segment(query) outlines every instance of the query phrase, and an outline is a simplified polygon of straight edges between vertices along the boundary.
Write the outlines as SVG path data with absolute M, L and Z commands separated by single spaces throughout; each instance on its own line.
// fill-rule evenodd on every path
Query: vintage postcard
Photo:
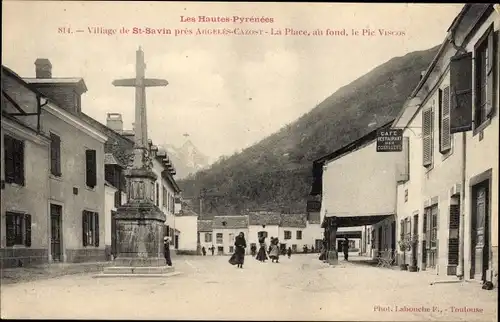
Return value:
M 130 1 L 12 1 L 2 1 L 1 206 L 0 213 L 1 317 L 5 319 L 264 320 L 343 321 L 497 321 L 498 292 L 498 208 L 500 61 L 500 10 L 498 4 L 321 3 Z

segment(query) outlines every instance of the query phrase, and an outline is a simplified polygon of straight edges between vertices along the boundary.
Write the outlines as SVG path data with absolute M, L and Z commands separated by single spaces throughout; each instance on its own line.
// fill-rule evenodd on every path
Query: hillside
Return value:
M 426 69 L 437 52 L 439 46 L 423 51 L 413 52 L 401 57 L 396 57 L 381 65 L 349 84 L 341 88 L 307 113 L 291 124 L 284 127 L 279 131 L 237 154 L 220 160 L 211 166 L 179 182 L 185 197 L 193 197 L 196 202 L 202 188 L 207 190 L 218 196 L 216 201 L 212 203 L 219 213 L 227 212 L 236 214 L 244 209 L 258 209 L 297 211 L 305 211 L 306 200 L 310 191 L 312 161 L 351 142 L 395 118 L 405 101 L 419 81 L 421 72 Z M 211 208 L 207 197 L 204 207 L 204 212 Z

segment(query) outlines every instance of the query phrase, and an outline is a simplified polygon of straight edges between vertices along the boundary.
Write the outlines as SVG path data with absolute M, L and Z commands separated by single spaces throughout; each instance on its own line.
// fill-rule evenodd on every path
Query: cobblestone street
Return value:
M 283 258 L 279 264 L 257 262 L 247 255 L 244 269 L 239 269 L 228 264 L 226 256 L 188 257 L 175 257 L 176 270 L 183 274 L 165 279 L 157 278 L 118 279 L 114 278 L 96 279 L 91 273 L 6 285 L 2 285 L 1 298 L 2 318 L 153 319 L 235 319 L 268 320 L 392 320 L 497 321 L 497 291 L 484 291 L 478 283 L 430 285 L 437 277 L 425 272 L 417 273 L 379 268 L 343 262 L 334 268 L 317 260 L 317 255 L 309 254 Z M 483 311 L 476 313 L 453 312 L 453 307 L 460 308 L 466 307 Z M 427 309 L 431 312 L 408 312 Z

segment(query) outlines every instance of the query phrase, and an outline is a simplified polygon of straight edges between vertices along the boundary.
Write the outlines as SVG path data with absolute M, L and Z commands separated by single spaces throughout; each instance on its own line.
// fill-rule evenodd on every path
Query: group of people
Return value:
M 211 252 L 211 253 L 213 257 L 215 250 L 215 248 L 212 244 L 212 246 L 208 248 Z M 206 249 L 203 245 L 202 250 L 203 257 L 204 256 L 206 256 Z
M 268 253 L 273 263 L 279 263 L 280 250 L 279 247 L 279 242 L 278 238 L 271 237 L 269 249 L 264 241 L 266 237 L 262 236 L 259 239 L 259 250 L 256 256 L 256 260 L 261 262 L 265 262 L 268 258 Z M 285 251 L 288 256 L 289 259 L 292 253 L 292 249 L 290 247 L 286 250 L 282 250 L 281 254 L 284 254 Z M 252 256 L 255 256 L 255 248 L 252 251 Z

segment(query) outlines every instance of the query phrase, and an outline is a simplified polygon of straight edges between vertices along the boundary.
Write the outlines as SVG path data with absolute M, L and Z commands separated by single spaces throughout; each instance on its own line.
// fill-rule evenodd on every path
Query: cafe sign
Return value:
M 401 152 L 403 143 L 403 129 L 379 129 L 377 132 L 377 141 L 376 152 Z

